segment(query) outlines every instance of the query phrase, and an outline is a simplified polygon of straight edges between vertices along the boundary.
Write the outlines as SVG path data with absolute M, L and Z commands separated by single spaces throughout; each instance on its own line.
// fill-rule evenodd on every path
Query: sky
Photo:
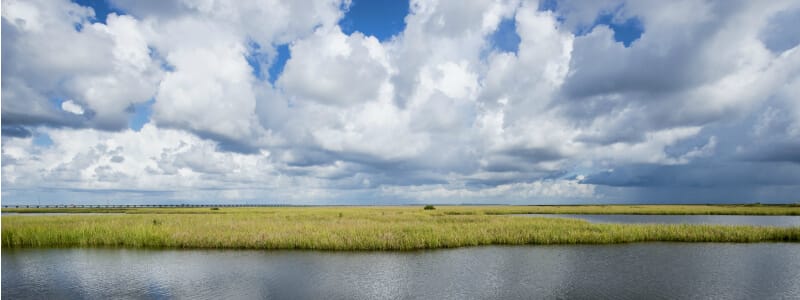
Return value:
M 527 1 L 451 0 L 373 1 L 351 0 L 239 1 L 95 0 L 2 0 L 2 204 L 262 203 L 267 204 L 414 204 L 745 203 L 800 203 L 800 1 L 695 0 L 585 1 L 565 0 Z

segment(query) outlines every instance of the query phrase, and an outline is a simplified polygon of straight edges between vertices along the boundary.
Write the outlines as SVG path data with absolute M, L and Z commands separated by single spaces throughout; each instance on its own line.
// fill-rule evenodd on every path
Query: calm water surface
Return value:
M 780 226 L 784 227 L 795 226 L 800 226 L 800 216 L 763 216 L 741 215 L 633 215 L 613 214 L 609 215 L 599 214 L 521 214 L 513 216 L 536 217 L 561 218 L 576 218 L 585 220 L 596 223 L 624 223 L 628 224 L 641 223 L 680 224 L 703 224 L 726 225 L 745 225 L 768 226 Z
M 765 243 L 761 244 L 713 244 L 648 243 L 640 244 L 589 246 L 497 246 L 411 252 L 362 252 L 182 250 L 66 249 L 2 249 L 2 297 L 8 299 L 59 299 L 158 298 L 226 299 L 253 298 L 296 299 L 466 299 L 489 298 L 525 299 L 536 298 L 693 299 L 763 299 L 800 298 L 800 244 Z

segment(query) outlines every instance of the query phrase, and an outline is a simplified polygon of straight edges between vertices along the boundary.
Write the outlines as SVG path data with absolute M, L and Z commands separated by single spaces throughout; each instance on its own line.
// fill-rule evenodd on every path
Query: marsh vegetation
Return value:
M 606 209 L 618 214 L 625 210 L 621 207 L 478 207 L 440 207 L 435 210 L 425 210 L 420 207 L 303 207 L 192 209 L 125 209 L 125 214 L 103 215 L 67 215 L 33 216 L 7 215 L 2 217 L 2 246 L 14 248 L 33 247 L 89 247 L 291 249 L 350 250 L 406 250 L 489 245 L 555 244 L 604 244 L 658 241 L 691 242 L 745 242 L 800 241 L 800 227 L 777 227 L 664 224 L 599 224 L 573 219 L 547 218 L 520 218 L 498 215 L 532 212 L 554 211 L 575 213 L 579 211 L 598 213 L 598 209 Z M 646 213 L 658 212 L 691 212 L 683 207 L 627 207 L 629 212 Z M 743 213 L 738 207 L 722 208 L 698 206 L 695 212 L 718 213 L 724 211 Z M 798 208 L 782 207 L 784 211 L 760 210 L 760 214 L 794 214 Z

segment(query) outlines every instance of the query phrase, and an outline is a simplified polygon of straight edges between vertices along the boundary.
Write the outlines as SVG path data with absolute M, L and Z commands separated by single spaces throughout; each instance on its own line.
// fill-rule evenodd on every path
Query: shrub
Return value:
M 426 205 L 425 207 L 424 205 L 424 210 L 433 210 L 436 208 L 432 205 Z

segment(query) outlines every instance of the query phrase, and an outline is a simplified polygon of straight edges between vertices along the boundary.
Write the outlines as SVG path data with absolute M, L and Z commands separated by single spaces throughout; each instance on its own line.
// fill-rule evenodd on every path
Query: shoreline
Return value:
M 478 214 L 493 215 L 526 214 L 620 214 L 643 215 L 753 215 L 776 216 L 800 216 L 800 204 L 645 204 L 639 205 L 610 204 L 606 205 L 438 205 L 436 211 L 452 215 L 474 215 Z M 273 206 L 229 207 L 220 206 L 151 208 L 147 207 L 104 207 L 100 208 L 84 207 L 40 208 L 13 208 L 3 207 L 0 211 L 18 213 L 115 213 L 140 214 L 194 214 L 257 212 L 262 211 L 296 209 L 306 209 L 310 210 L 319 209 L 420 209 L 422 205 L 412 206 L 408 205 L 388 206 L 332 206 Z

